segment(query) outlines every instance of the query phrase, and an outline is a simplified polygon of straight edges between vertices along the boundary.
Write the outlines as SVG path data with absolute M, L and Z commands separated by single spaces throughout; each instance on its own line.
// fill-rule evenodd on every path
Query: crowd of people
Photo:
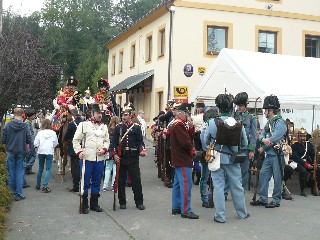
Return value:
M 193 184 L 198 185 L 203 208 L 215 208 L 214 221 L 223 224 L 226 220 L 225 202 L 230 191 L 235 210 L 241 220 L 249 217 L 245 202 L 245 192 L 250 186 L 250 175 L 253 163 L 259 159 L 258 169 L 254 174 L 259 174 L 259 199 L 254 199 L 249 205 L 270 208 L 280 207 L 281 199 L 286 198 L 285 183 L 291 176 L 295 168 L 299 173 L 301 196 L 307 196 L 306 189 L 308 185 L 312 187 L 312 194 L 318 195 L 317 185 L 320 180 L 320 168 L 314 165 L 315 152 L 308 138 L 308 133 L 303 128 L 298 131 L 297 139 L 289 138 L 288 123 L 279 115 L 280 103 L 276 95 L 266 96 L 263 103 L 264 115 L 268 121 L 260 131 L 260 125 L 255 115 L 250 113 L 248 107 L 248 93 L 240 92 L 235 97 L 230 94 L 221 94 L 216 97 L 215 106 L 205 106 L 204 101 L 198 101 L 194 104 L 172 100 L 168 101 L 165 111 L 160 111 L 152 126 L 158 177 L 163 181 L 165 186 L 172 189 L 172 215 L 180 214 L 182 218 L 195 219 L 200 217 L 193 212 L 191 205 L 191 191 Z M 2 141 L 6 147 L 7 153 L 8 185 L 14 193 L 16 202 L 25 199 L 23 188 L 30 187 L 26 180 L 26 175 L 34 174 L 33 165 L 38 160 L 38 168 L 36 189 L 50 194 L 49 182 L 53 163 L 58 160 L 59 173 L 63 175 L 67 161 L 60 160 L 67 156 L 71 163 L 72 187 L 70 191 L 80 193 L 81 203 L 80 212 L 87 215 L 89 211 L 102 212 L 99 204 L 100 190 L 104 192 L 110 189 L 118 195 L 120 209 L 127 209 L 126 186 L 131 184 L 137 209 L 145 210 L 142 188 L 139 158 L 147 155 L 144 142 L 148 127 L 144 119 L 145 112 L 141 109 L 136 116 L 132 103 L 126 103 L 121 111 L 113 96 L 109 91 L 110 87 L 107 79 L 98 80 L 99 92 L 92 97 L 89 88 L 83 97 L 77 90 L 78 81 L 71 76 L 64 91 L 59 91 L 57 98 L 53 100 L 54 110 L 45 114 L 30 108 L 24 109 L 16 107 L 13 111 L 14 118 L 3 126 Z M 268 202 L 269 181 L 273 178 L 274 183 L 272 201 Z M 308 172 L 317 172 L 317 180 L 308 179 Z M 108 186 L 112 174 L 111 187 Z M 41 179 L 45 168 L 45 177 Z

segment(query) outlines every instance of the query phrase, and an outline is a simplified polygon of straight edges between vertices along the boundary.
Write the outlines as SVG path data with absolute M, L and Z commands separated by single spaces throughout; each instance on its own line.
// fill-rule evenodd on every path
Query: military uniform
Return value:
M 130 119 L 117 125 L 114 131 L 114 135 L 111 144 L 112 154 L 120 156 L 120 168 L 119 172 L 118 193 L 120 208 L 125 209 L 126 207 L 126 195 L 125 190 L 127 175 L 127 170 L 131 177 L 132 184 L 132 188 L 134 195 L 134 200 L 137 207 L 141 210 L 140 207 L 143 206 L 143 197 L 141 181 L 141 177 L 139 163 L 139 156 L 141 151 L 145 149 L 143 138 L 140 125 L 132 122 Z M 121 142 L 121 153 L 117 151 L 119 151 L 119 140 L 123 138 Z
M 214 149 L 220 152 L 220 169 L 211 172 L 212 180 L 214 188 L 214 198 L 215 210 L 214 221 L 221 223 L 225 223 L 225 185 L 228 184 L 231 192 L 234 207 L 238 215 L 242 219 L 249 217 L 245 205 L 245 197 L 244 190 L 241 183 L 241 173 L 240 164 L 232 161 L 231 158 L 232 153 L 238 151 L 238 146 L 231 145 L 222 145 L 215 142 L 216 140 L 218 131 L 215 119 L 210 119 L 208 125 L 209 125 L 205 133 L 206 144 L 209 145 L 212 141 L 214 144 Z M 232 95 L 220 94 L 216 99 L 216 103 L 221 113 L 221 118 L 216 118 L 223 121 L 230 117 L 232 109 L 233 99 Z M 244 127 L 241 128 L 241 145 L 245 147 L 248 143 Z
M 265 206 L 266 208 L 270 208 L 279 207 L 280 205 L 282 189 L 282 183 L 284 164 L 283 152 L 282 152 L 280 144 L 286 133 L 287 129 L 285 121 L 279 116 L 274 113 L 280 108 L 280 104 L 277 97 L 273 95 L 266 97 L 264 101 L 263 108 L 268 119 L 268 120 L 264 128 L 261 132 L 259 136 L 259 140 L 261 144 L 261 151 L 263 150 L 265 153 L 265 158 L 263 162 L 262 167 L 259 174 L 260 190 L 260 196 L 259 200 L 250 203 L 251 205 L 256 206 Z M 268 191 L 269 181 L 273 175 L 274 181 L 273 199 L 268 205 Z M 269 143 L 266 146 L 265 142 Z

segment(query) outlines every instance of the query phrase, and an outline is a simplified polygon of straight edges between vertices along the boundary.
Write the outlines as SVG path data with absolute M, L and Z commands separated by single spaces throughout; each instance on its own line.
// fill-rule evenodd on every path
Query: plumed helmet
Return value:
M 27 108 L 29 109 L 25 109 L 25 112 L 24 110 L 26 117 L 30 117 L 36 114 L 36 113 L 35 109 L 31 108 Z
M 247 105 L 249 103 L 248 100 L 248 94 L 245 92 L 241 92 L 237 94 L 234 99 L 234 104 L 239 105 Z
M 129 102 L 127 103 L 125 103 L 123 108 L 122 113 L 129 113 L 130 114 L 134 109 L 133 104 Z
M 89 93 L 90 95 L 91 92 L 89 88 L 89 86 L 86 91 L 85 89 L 85 93 Z
M 100 78 L 102 79 L 98 80 L 98 88 L 105 87 L 106 87 L 108 91 L 110 88 L 110 86 L 108 80 L 109 79 L 104 78 Z
M 189 103 L 183 102 L 178 108 L 179 111 L 181 111 L 189 113 L 191 112 L 191 108 L 194 106 L 193 103 Z
M 173 107 L 173 106 L 175 102 L 176 101 L 172 99 L 167 101 L 167 106 Z
M 226 113 L 231 111 L 233 108 L 233 103 L 234 99 L 233 95 L 229 94 L 219 94 L 216 98 L 215 103 L 218 108 L 219 108 L 220 112 Z
M 280 104 L 277 96 L 273 95 L 272 95 L 265 97 L 263 105 L 263 107 L 261 108 L 266 109 L 277 109 L 277 111 L 280 107 Z
M 198 108 L 205 108 L 205 104 L 203 100 L 197 100 L 195 107 Z
M 307 133 L 306 129 L 302 128 L 300 128 L 298 132 L 298 137 L 303 136 L 307 136 L 308 133 Z
M 176 100 L 175 101 L 172 107 L 174 108 L 172 109 L 178 109 L 179 107 L 183 102 L 183 100 L 178 99 Z
M 72 76 L 68 79 L 67 86 L 77 86 L 79 82 L 78 81 L 77 79 L 76 79 Z

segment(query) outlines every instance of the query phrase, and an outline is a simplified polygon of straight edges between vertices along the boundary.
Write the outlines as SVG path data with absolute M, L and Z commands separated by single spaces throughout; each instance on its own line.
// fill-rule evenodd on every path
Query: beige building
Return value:
M 212 64 L 223 47 L 243 50 L 302 56 L 320 57 L 320 1 L 316 0 L 182 0 L 171 0 L 160 5 L 131 27 L 117 36 L 106 44 L 109 51 L 108 71 L 111 88 L 117 93 L 117 102 L 122 105 L 127 101 L 133 102 L 137 112 L 140 108 L 145 111 L 146 123 L 158 114 L 159 110 L 163 110 L 167 100 L 182 97 L 190 97 L 201 81 L 204 73 Z

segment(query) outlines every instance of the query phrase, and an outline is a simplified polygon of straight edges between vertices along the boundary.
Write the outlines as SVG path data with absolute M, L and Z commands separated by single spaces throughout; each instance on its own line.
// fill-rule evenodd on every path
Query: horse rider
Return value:
M 117 109 L 115 99 L 113 95 L 109 93 L 110 87 L 108 80 L 109 79 L 104 78 L 100 78 L 102 79 L 98 80 L 98 84 L 99 92 L 94 95 L 94 100 L 96 103 L 101 104 L 105 115 L 103 121 L 108 124 L 112 116 L 117 115 Z

